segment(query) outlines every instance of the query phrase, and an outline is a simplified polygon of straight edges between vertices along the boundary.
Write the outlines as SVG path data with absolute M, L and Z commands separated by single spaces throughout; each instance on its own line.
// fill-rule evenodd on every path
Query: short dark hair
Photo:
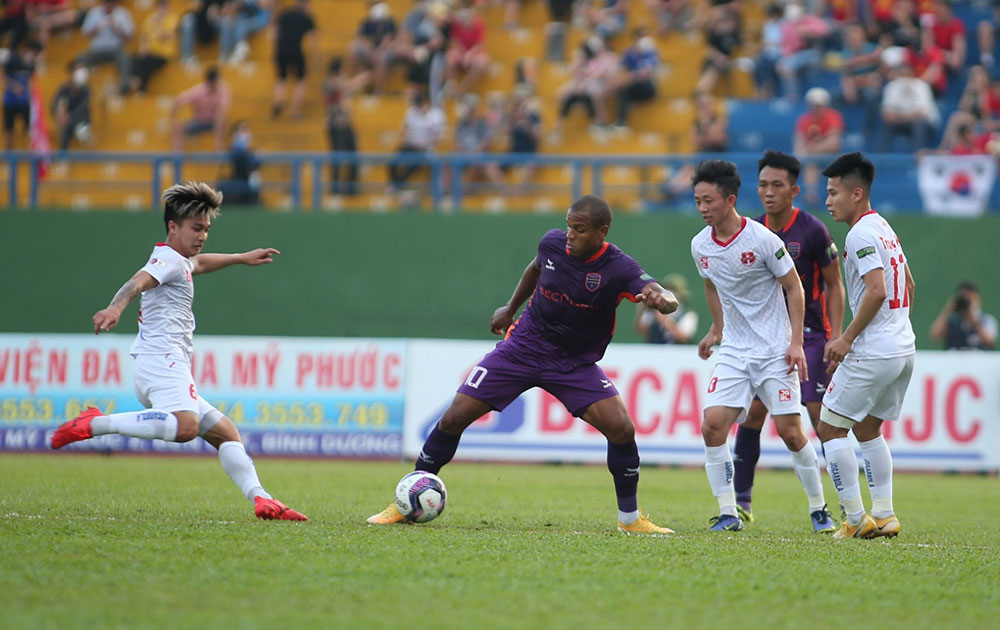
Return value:
M 859 180 L 865 193 L 870 193 L 871 186 L 874 180 L 875 170 L 873 163 L 866 158 L 859 152 L 852 152 L 840 156 L 824 169 L 822 174 L 829 178 L 838 177 L 842 179 L 849 178 L 855 178 Z
M 780 151 L 772 150 L 767 150 L 764 154 L 758 161 L 758 174 L 766 167 L 770 167 L 787 171 L 791 184 L 795 185 L 801 169 L 801 164 L 799 160 L 793 156 Z
M 730 161 L 718 159 L 709 159 L 701 162 L 696 166 L 695 173 L 692 178 L 692 187 L 701 182 L 714 183 L 726 196 L 738 194 L 741 181 L 736 164 Z
M 573 202 L 570 208 L 570 213 L 587 213 L 593 227 L 599 228 L 603 226 L 610 226 L 612 219 L 612 212 L 608 203 L 603 199 L 594 195 L 586 195 Z
M 218 81 L 219 77 L 219 68 L 213 65 L 207 68 L 204 74 L 204 80 L 210 84 L 214 84 Z
M 978 286 L 974 283 L 970 281 L 963 281 L 958 285 L 957 289 L 960 291 L 966 291 L 978 294 L 980 293 Z
M 164 223 L 168 230 L 170 221 L 180 224 L 186 219 L 204 214 L 213 219 L 218 216 L 223 195 L 204 182 L 189 181 L 183 184 L 176 184 L 165 190 L 161 197 L 164 204 Z

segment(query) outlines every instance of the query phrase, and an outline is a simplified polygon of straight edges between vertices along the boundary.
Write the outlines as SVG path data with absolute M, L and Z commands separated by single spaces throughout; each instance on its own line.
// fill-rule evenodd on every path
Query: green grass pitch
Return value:
M 628 628 L 994 628 L 1000 607 L 1000 483 L 995 477 L 896 474 L 896 508 L 904 530 L 896 540 L 840 541 L 811 533 L 800 487 L 791 471 L 758 472 L 754 507 L 758 522 L 739 534 L 710 534 L 705 528 L 716 507 L 703 471 L 645 467 L 640 482 L 640 505 L 658 522 L 679 531 L 670 538 L 627 537 L 617 532 L 611 475 L 601 466 L 542 466 L 453 463 L 442 472 L 450 493 L 446 513 L 426 525 L 378 527 L 364 525 L 364 518 L 387 505 L 396 480 L 411 468 L 407 463 L 258 460 L 262 480 L 275 496 L 310 515 L 309 523 L 261 522 L 212 458 L 57 455 L 0 455 L 0 626 L 7 628 Z M 827 479 L 827 498 L 836 501 Z

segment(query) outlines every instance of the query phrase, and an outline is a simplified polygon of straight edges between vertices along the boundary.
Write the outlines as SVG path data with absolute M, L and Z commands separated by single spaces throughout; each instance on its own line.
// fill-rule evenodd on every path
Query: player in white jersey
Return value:
M 847 516 L 835 538 L 854 538 L 894 537 L 901 529 L 892 505 L 892 456 L 880 431 L 883 420 L 897 420 L 913 369 L 915 353 L 915 337 L 908 317 L 915 287 L 900 241 L 886 220 L 870 208 L 870 193 L 875 171 L 873 164 L 857 152 L 840 156 L 822 172 L 828 178 L 826 206 L 835 220 L 851 226 L 844 243 L 844 272 L 853 319 L 842 335 L 826 344 L 825 356 L 835 371 L 824 396 L 818 433 L 825 446 L 829 472 Z M 858 480 L 858 461 L 847 433 L 852 430 L 861 448 L 872 502 L 871 516 L 865 512 Z
M 175 442 L 187 442 L 199 436 L 217 448 L 223 469 L 253 504 L 257 518 L 305 521 L 307 517 L 276 500 L 264 490 L 233 422 L 197 394 L 191 370 L 192 340 L 195 323 L 192 307 L 194 292 L 193 276 L 236 264 L 255 266 L 272 262 L 276 249 L 264 248 L 237 254 L 201 254 L 213 218 L 217 217 L 222 195 L 203 182 L 174 185 L 163 193 L 164 219 L 167 231 L 165 242 L 156 245 L 148 262 L 115 295 L 108 307 L 97 312 L 93 318 L 95 334 L 110 331 L 117 323 L 128 304 L 141 293 L 138 334 L 130 352 L 134 359 L 134 384 L 137 395 L 146 410 L 105 415 L 96 407 L 89 408 L 74 419 L 61 425 L 52 436 L 51 447 L 56 449 L 70 443 L 105 434 L 114 434 Z
M 771 411 L 778 433 L 792 453 L 794 469 L 808 497 L 810 513 L 826 510 L 816 453 L 801 429 L 799 379 L 808 377 L 803 342 L 804 295 L 800 279 L 781 239 L 765 226 L 740 215 L 735 207 L 740 181 L 735 164 L 722 160 L 705 160 L 697 166 L 693 180 L 695 204 L 707 225 L 691 242 L 692 255 L 704 285 L 713 325 L 697 347 L 702 359 L 712 356 L 712 346 L 720 343 L 719 356 L 710 381 L 703 413 L 702 432 L 706 450 L 706 469 L 711 489 L 719 504 L 720 515 L 711 519 L 712 531 L 734 531 L 744 528 L 738 513 L 733 480 L 733 462 L 726 440 L 734 422 L 743 422 L 755 393 Z M 787 293 L 787 305 L 782 290 Z

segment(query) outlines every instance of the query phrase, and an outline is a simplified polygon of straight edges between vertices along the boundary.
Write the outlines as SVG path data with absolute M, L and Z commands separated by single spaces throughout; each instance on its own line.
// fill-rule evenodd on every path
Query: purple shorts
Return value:
M 500 412 L 522 393 L 533 387 L 540 387 L 558 399 L 573 416 L 580 417 L 594 403 L 620 394 L 615 386 L 599 366 L 592 363 L 579 366 L 568 372 L 557 371 L 515 362 L 501 355 L 495 350 L 485 356 L 470 372 L 464 383 L 458 388 L 457 392 L 484 402 Z
M 823 360 L 824 351 L 827 340 L 825 334 L 805 334 L 803 348 L 805 354 L 809 378 L 801 382 L 801 399 L 802 403 L 813 402 L 821 402 L 829 382 L 829 376 L 826 372 L 829 363 Z

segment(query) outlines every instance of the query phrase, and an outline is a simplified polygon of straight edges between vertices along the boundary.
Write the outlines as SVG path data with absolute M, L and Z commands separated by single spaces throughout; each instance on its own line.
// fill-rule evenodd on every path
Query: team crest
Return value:
M 800 254 L 801 246 L 799 242 L 789 242 L 785 245 L 792 259 L 798 259 Z
M 589 291 L 593 292 L 597 290 L 600 286 L 602 278 L 602 275 L 597 273 L 588 273 L 585 278 L 585 286 Z
M 755 253 L 752 251 L 748 251 L 741 254 L 741 263 L 745 265 L 752 265 L 755 261 Z
M 709 265 L 709 258 L 706 256 L 704 256 L 700 258 L 701 267 L 704 269 L 708 269 Z

